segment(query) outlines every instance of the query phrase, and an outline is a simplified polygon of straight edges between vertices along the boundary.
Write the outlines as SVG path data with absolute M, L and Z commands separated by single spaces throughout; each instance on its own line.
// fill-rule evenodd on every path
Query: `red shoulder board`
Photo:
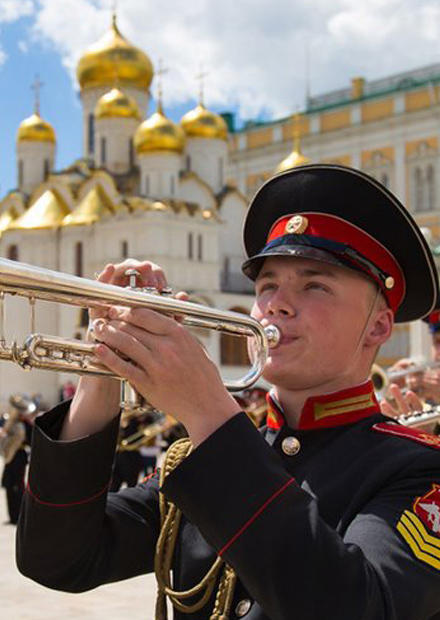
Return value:
M 385 422 L 376 424 L 371 428 L 378 432 L 408 439 L 435 449 L 440 450 L 440 437 L 426 432 L 420 431 L 414 428 L 408 427 L 398 424 Z

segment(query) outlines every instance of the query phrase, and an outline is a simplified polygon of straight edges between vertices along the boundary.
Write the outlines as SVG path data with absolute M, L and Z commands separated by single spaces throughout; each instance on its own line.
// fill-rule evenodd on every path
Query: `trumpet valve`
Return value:
M 137 286 L 138 279 L 141 275 L 139 271 L 131 268 L 132 269 L 127 269 L 123 274 L 129 278 L 129 283 L 128 288 L 136 290 L 140 290 Z

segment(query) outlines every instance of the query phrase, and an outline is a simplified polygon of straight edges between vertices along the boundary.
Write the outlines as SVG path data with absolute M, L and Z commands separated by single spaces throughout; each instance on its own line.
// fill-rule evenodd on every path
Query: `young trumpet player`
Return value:
M 17 559 L 20 571 L 47 587 L 76 592 L 155 570 L 160 593 L 155 619 L 167 618 L 164 596 L 170 599 L 175 620 L 223 620 L 237 618 L 257 620 L 361 620 L 434 620 L 440 617 L 440 439 L 401 426 L 381 414 L 369 376 L 378 349 L 390 336 L 394 321 L 409 321 L 431 313 L 438 291 L 436 268 L 425 239 L 409 213 L 387 189 L 361 171 L 337 165 L 318 164 L 296 168 L 272 178 L 258 191 L 249 208 L 244 227 L 245 274 L 256 283 L 252 315 L 264 325 L 276 325 L 282 334 L 279 345 L 270 351 L 263 377 L 272 384 L 266 428 L 258 430 L 223 386 L 218 370 L 185 326 L 152 310 L 113 307 L 107 316 L 95 317 L 96 355 L 113 372 L 126 379 L 158 409 L 182 422 L 191 441 L 173 445 L 161 472 L 135 488 L 107 495 L 118 428 L 117 384 L 102 378 L 83 377 L 71 404 L 63 404 L 38 419 L 27 492 L 18 530 Z M 144 283 L 161 289 L 166 283 L 162 270 L 148 263 L 136 264 Z M 99 279 L 123 285 L 126 264 L 107 266 Z

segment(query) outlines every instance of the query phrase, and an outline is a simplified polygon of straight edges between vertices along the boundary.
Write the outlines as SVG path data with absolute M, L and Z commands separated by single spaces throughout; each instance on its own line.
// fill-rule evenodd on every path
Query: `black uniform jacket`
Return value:
M 231 616 L 255 620 L 405 620 L 440 619 L 440 439 L 396 424 L 348 391 L 333 397 L 333 403 L 314 402 L 298 431 L 276 423 L 260 433 L 243 412 L 231 419 L 205 441 L 169 475 L 161 491 L 178 505 L 184 514 L 174 560 L 174 585 L 177 590 L 188 589 L 201 580 L 219 553 L 238 575 Z M 29 481 L 18 530 L 17 557 L 19 571 L 45 586 L 75 593 L 151 571 L 159 525 L 158 503 L 159 485 L 156 475 L 136 487 L 107 494 L 117 434 L 117 420 L 100 433 L 72 442 L 56 441 L 68 404 L 64 404 L 37 419 Z M 213 600 L 204 609 L 189 616 L 175 611 L 176 619 L 209 620 Z

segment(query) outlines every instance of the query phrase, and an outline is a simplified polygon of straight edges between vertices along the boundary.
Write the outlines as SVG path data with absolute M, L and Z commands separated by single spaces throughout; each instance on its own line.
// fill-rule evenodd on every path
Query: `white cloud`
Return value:
M 263 112 L 274 115 L 289 114 L 295 107 L 303 105 L 305 97 L 306 54 L 309 49 L 312 95 L 348 85 L 351 77 L 361 74 L 371 79 L 440 61 L 440 8 L 435 0 L 278 0 L 194 0 L 190 3 L 168 0 L 121 0 L 118 4 L 118 24 L 127 38 L 146 51 L 157 68 L 159 57 L 170 70 L 164 78 L 165 104 L 172 105 L 185 102 L 197 96 L 198 86 L 195 78 L 202 64 L 209 73 L 205 91 L 207 104 L 226 108 L 237 104 L 243 117 L 255 116 Z M 111 4 L 110 0 L 40 0 L 35 9 L 34 36 L 59 52 L 72 75 L 80 54 L 109 27 Z M 13 0 L 0 0 L 0 20 L 3 11 L 15 4 Z M 21 2 L 31 10 L 32 2 Z
M 35 6 L 33 0 L 0 0 L 0 22 L 12 22 L 24 16 L 30 15 L 34 12 Z
M 27 41 L 23 40 L 19 40 L 17 45 L 20 51 L 25 54 L 26 53 L 29 51 L 29 45 Z

